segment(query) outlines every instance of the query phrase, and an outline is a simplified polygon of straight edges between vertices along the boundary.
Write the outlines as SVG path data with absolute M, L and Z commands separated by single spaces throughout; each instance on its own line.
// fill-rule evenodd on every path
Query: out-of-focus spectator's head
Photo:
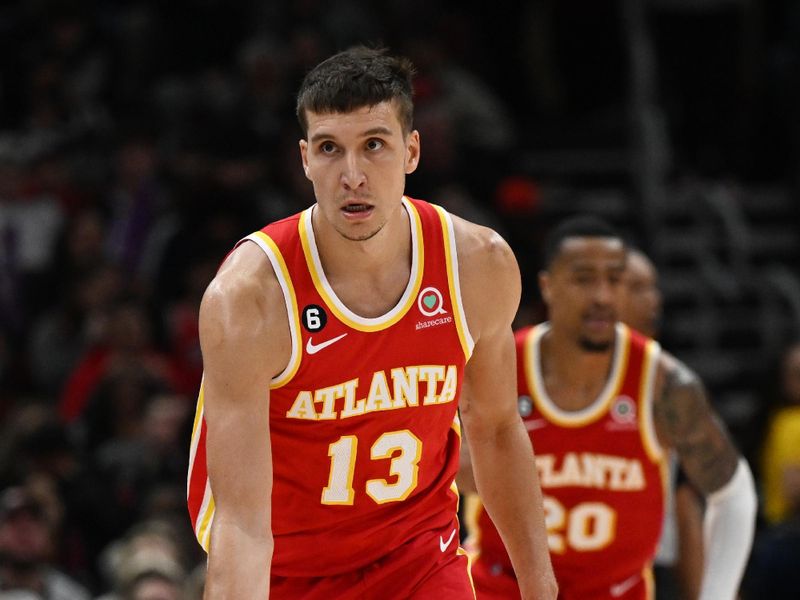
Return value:
M 182 587 L 180 582 L 171 578 L 162 571 L 148 571 L 138 576 L 127 591 L 122 596 L 124 600 L 181 600 L 182 592 Z
M 20 433 L 18 460 L 22 461 L 22 466 L 30 473 L 40 473 L 56 479 L 66 477 L 75 469 L 77 457 L 75 448 L 69 437 L 65 426 L 57 420 L 54 413 L 48 413 L 41 422 Z
M 104 557 L 109 576 L 117 593 L 125 600 L 179 600 L 186 574 L 180 549 L 174 540 L 176 536 L 174 528 L 165 522 L 153 520 L 141 523 L 135 527 L 122 539 L 112 545 L 106 552 Z
M 160 394 L 151 398 L 145 410 L 144 423 L 144 435 L 149 444 L 159 453 L 164 453 L 179 447 L 184 441 L 181 436 L 188 413 L 188 403 L 186 399 L 180 396 L 167 394 Z
M 121 141 L 117 155 L 117 174 L 120 184 L 126 187 L 132 187 L 143 181 L 148 180 L 154 176 L 158 163 L 158 156 L 154 140 L 145 133 L 139 134 L 128 133 Z
M 122 274 L 119 268 L 109 263 L 102 263 L 84 272 L 79 274 L 73 283 L 76 305 L 83 312 L 89 313 L 97 311 L 106 312 L 120 296 L 123 289 L 123 281 Z
M 96 264 L 102 259 L 105 234 L 105 225 L 101 214 L 96 210 L 84 210 L 75 215 L 67 224 L 64 233 L 64 245 L 67 254 L 66 258 L 70 264 L 78 268 L 84 267 Z
M 32 475 L 42 475 L 57 479 L 68 475 L 74 466 L 75 456 L 75 449 L 63 425 L 57 419 L 51 407 L 42 403 L 30 402 L 26 405 L 18 408 L 7 416 L 0 431 L 0 476 L 6 481 L 19 481 Z
M 795 405 L 800 406 L 800 341 L 788 347 L 783 356 L 781 368 L 781 382 L 783 397 L 784 401 L 791 405 Z
M 650 337 L 656 337 L 659 331 L 662 309 L 662 295 L 658 286 L 658 273 L 653 263 L 644 253 L 637 249 L 631 248 L 628 252 L 625 275 L 625 279 L 627 287 L 627 296 L 621 316 L 621 320 L 633 328 Z
M 48 560 L 53 550 L 53 541 L 52 530 L 43 507 L 28 490 L 20 486 L 13 486 L 0 492 L 0 563 L 16 568 L 32 567 Z
M 282 100 L 275 90 L 282 90 L 286 84 L 286 68 L 288 57 L 284 46 L 276 40 L 266 37 L 251 38 L 243 44 L 239 52 L 238 61 L 250 93 L 261 99 L 274 102 Z
M 110 311 L 109 330 L 109 342 L 116 350 L 131 352 L 137 352 L 145 350 L 149 347 L 152 341 L 153 327 L 146 309 L 142 303 L 132 298 L 126 298 L 119 301 Z

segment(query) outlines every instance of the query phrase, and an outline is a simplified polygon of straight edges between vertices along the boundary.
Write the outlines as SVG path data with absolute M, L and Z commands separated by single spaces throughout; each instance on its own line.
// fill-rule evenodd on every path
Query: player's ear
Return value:
M 550 287 L 550 280 L 549 273 L 543 270 L 538 272 L 538 280 L 540 292 L 545 303 L 545 304 L 549 306 L 551 302 L 552 293 Z
M 406 149 L 405 172 L 407 174 L 413 173 L 416 169 L 419 163 L 421 147 L 420 146 L 420 138 L 417 130 L 414 130 L 408 134 L 406 141 Z
M 306 178 L 310 180 L 309 172 L 308 153 L 308 142 L 304 139 L 299 140 L 299 145 L 302 165 Z

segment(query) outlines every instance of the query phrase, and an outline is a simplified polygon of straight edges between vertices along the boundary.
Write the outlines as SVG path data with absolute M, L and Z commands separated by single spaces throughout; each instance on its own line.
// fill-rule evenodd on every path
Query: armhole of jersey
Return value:
M 207 478 L 205 492 L 197 521 L 195 527 L 195 534 L 198 541 L 202 548 L 208 553 L 210 544 L 210 538 L 212 525 L 215 514 L 215 502 L 210 487 L 210 483 Z
M 204 416 L 204 393 L 202 380 L 201 382 L 191 439 L 189 465 L 187 476 L 187 502 L 189 506 L 190 516 L 195 535 L 199 543 L 206 552 L 208 552 L 211 527 L 215 510 L 215 505 L 207 473 L 207 467 L 205 461 L 205 454 L 201 452 L 201 461 L 198 465 L 198 450 L 201 446 L 205 449 L 205 440 L 200 440 L 205 437 L 203 414 Z M 195 514 L 194 507 L 198 507 Z
M 653 412 L 654 392 L 656 377 L 661 351 L 660 345 L 654 340 L 649 340 L 646 345 L 645 356 L 642 373 L 640 397 L 642 401 L 641 410 L 641 434 L 644 447 L 650 459 L 655 462 L 661 462 L 664 458 L 664 451 L 658 440 L 655 427 Z
M 457 332 L 466 360 L 470 360 L 474 347 L 474 341 L 470 333 L 463 305 L 461 294 L 458 263 L 458 257 L 453 224 L 451 217 L 443 208 L 437 205 L 432 205 L 438 213 L 442 224 L 448 281 L 451 300 Z
M 283 371 L 271 380 L 270 389 L 278 388 L 289 382 L 296 373 L 300 363 L 300 330 L 299 315 L 296 296 L 287 266 L 279 249 L 273 240 L 266 234 L 260 231 L 243 238 L 255 243 L 264 251 L 272 266 L 283 293 L 287 313 L 291 339 L 291 353 L 289 362 Z
M 203 379 L 201 381 L 191 435 L 190 447 L 189 468 L 187 479 L 187 490 L 190 483 L 200 438 L 200 433 L 203 421 L 204 409 L 204 402 Z

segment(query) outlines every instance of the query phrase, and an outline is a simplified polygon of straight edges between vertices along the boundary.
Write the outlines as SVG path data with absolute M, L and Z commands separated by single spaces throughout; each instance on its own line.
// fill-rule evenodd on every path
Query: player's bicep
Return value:
M 662 440 L 676 450 L 686 475 L 699 491 L 707 495 L 719 489 L 730 480 L 737 467 L 739 456 L 722 423 L 711 407 L 703 384 L 693 372 L 679 362 L 667 367 L 661 392 L 656 398 L 654 405 L 654 416 L 657 429 Z
M 516 397 L 515 349 L 513 336 L 509 327 L 508 332 L 497 332 L 490 336 L 484 336 L 477 342 L 470 360 L 465 367 L 464 386 L 460 406 L 462 418 L 466 419 L 468 435 L 473 436 L 481 435 L 481 431 L 473 431 L 483 425 L 490 427 L 502 426 L 505 422 L 518 420 Z
M 266 312 L 269 304 L 263 296 L 264 289 L 245 280 L 223 278 L 213 282 L 202 301 L 200 317 L 200 332 L 204 366 L 203 395 L 205 420 L 207 429 L 206 458 L 210 483 L 216 504 L 215 523 L 221 520 L 230 522 L 254 534 L 268 534 L 268 520 L 272 473 L 269 431 L 269 386 L 272 374 L 280 370 L 280 354 L 271 341 L 280 335 L 269 335 L 279 321 Z
M 461 272 L 462 292 L 468 323 L 475 343 L 472 355 L 466 366 L 460 406 L 468 437 L 484 435 L 478 428 L 484 427 L 495 428 L 518 418 L 516 410 L 516 379 L 515 356 L 512 323 L 518 307 L 521 288 L 519 270 L 513 254 L 507 243 L 493 231 L 455 219 L 459 248 L 459 268 Z

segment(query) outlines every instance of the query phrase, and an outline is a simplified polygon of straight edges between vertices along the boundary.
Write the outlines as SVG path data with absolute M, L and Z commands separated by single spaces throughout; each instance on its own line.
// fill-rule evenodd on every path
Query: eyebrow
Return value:
M 368 130 L 362 133 L 360 137 L 368 137 L 376 135 L 384 135 L 388 136 L 392 135 L 392 131 L 386 127 L 380 126 Z M 321 132 L 313 135 L 309 141 L 312 142 L 316 142 L 325 139 L 330 139 L 336 137 L 332 135 L 325 132 Z

